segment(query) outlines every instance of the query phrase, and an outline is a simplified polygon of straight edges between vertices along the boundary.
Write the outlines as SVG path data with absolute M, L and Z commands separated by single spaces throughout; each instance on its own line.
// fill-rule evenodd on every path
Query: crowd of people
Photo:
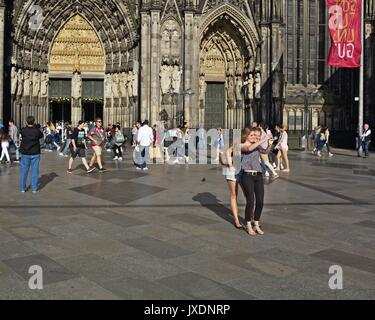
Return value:
M 240 140 L 226 139 L 222 128 L 217 128 L 213 135 L 210 131 L 210 148 L 208 148 L 208 133 L 201 127 L 193 134 L 187 123 L 177 127 L 155 125 L 151 126 L 147 119 L 142 124 L 138 122 L 133 124 L 130 143 L 135 167 L 140 171 L 148 171 L 148 163 L 154 163 L 160 158 L 170 164 L 189 163 L 193 152 L 200 158 L 202 153 L 207 156 L 208 149 L 212 149 L 211 160 L 221 163 L 230 194 L 230 202 L 236 228 L 245 228 L 249 235 L 264 234 L 260 224 L 264 199 L 264 178 L 277 179 L 281 171 L 286 173 L 290 172 L 288 153 L 288 134 L 284 126 L 278 124 L 272 129 L 265 123 L 253 122 L 251 126 L 242 130 Z M 10 121 L 8 128 L 0 126 L 1 161 L 11 162 L 11 148 L 15 150 L 14 163 L 21 162 L 20 178 L 21 192 L 27 192 L 27 178 L 30 172 L 30 188 L 33 193 L 38 192 L 38 183 L 41 142 L 43 138 L 45 152 L 56 150 L 60 157 L 69 157 L 67 173 L 72 174 L 75 159 L 79 157 L 88 174 L 94 171 L 105 172 L 103 165 L 103 151 L 112 152 L 113 161 L 123 161 L 125 145 L 128 139 L 119 123 L 110 124 L 104 129 L 102 119 L 98 118 L 93 122 L 79 121 L 76 128 L 69 121 L 64 124 L 47 122 L 44 126 L 36 124 L 34 116 L 29 116 L 25 127 L 20 130 L 15 126 L 14 121 Z M 323 147 L 327 147 L 328 155 L 333 157 L 329 142 L 330 133 L 328 127 L 316 127 L 313 137 L 315 145 L 313 153 L 321 158 Z M 369 156 L 369 145 L 371 141 L 371 131 L 367 123 L 359 137 L 365 158 Z M 240 223 L 237 201 L 239 185 L 246 199 L 245 217 L 246 225 Z M 89 163 L 86 159 L 88 147 L 92 149 L 92 156 Z

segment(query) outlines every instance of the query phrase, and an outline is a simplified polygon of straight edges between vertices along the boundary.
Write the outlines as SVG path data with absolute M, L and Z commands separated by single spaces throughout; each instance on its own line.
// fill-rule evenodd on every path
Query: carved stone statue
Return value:
M 175 65 L 173 68 L 172 75 L 172 88 L 173 88 L 175 92 L 179 93 L 180 91 L 181 80 L 182 70 L 180 70 L 179 66 Z
M 129 98 L 133 97 L 133 84 L 135 77 L 132 71 L 129 71 L 127 79 L 128 80 L 127 85 L 128 96 Z
M 105 99 L 106 97 L 107 99 L 112 97 L 112 79 L 110 74 L 106 74 L 104 82 Z
M 234 81 L 232 76 L 229 76 L 227 79 L 227 93 L 228 103 L 231 107 L 232 106 L 234 99 Z
M 82 80 L 80 75 L 78 72 L 74 72 L 74 74 L 72 80 L 72 97 L 75 99 L 80 99 L 82 95 Z
M 33 95 L 34 97 L 38 97 L 40 92 L 40 88 L 41 82 L 40 73 L 38 71 L 34 71 L 33 74 Z
M 127 97 L 127 90 L 128 74 L 126 72 L 122 72 L 120 75 L 119 79 L 120 87 L 120 91 L 122 99 Z
M 256 72 L 255 75 L 255 96 L 258 97 L 259 97 L 261 89 L 261 76 L 259 72 Z
M 46 98 L 48 95 L 48 85 L 49 83 L 48 74 L 44 72 L 41 76 L 41 96 L 42 98 Z
M 205 99 L 205 95 L 207 87 L 207 82 L 206 84 L 205 78 L 204 76 L 200 76 L 199 83 L 199 100 L 204 101 Z
M 117 73 L 115 73 L 111 75 L 112 81 L 112 92 L 113 98 L 118 98 L 120 97 L 119 86 L 119 78 Z
M 19 69 L 17 73 L 17 96 L 22 96 L 23 92 L 23 79 L 24 75 L 23 74 L 23 70 L 21 69 Z
M 160 72 L 160 76 L 161 90 L 162 94 L 167 94 L 171 86 L 171 66 L 166 65 L 162 65 L 161 68 Z
M 13 66 L 11 70 L 11 95 L 15 95 L 17 92 L 17 81 L 18 83 L 17 74 L 16 67 Z
M 252 100 L 254 96 L 254 91 L 253 93 L 254 86 L 254 82 L 253 75 L 251 74 L 249 74 L 248 82 L 247 87 L 247 98 L 250 100 Z
M 240 76 L 239 75 L 236 79 L 236 86 L 235 90 L 236 96 L 236 101 L 242 101 L 242 90 L 243 84 L 242 80 Z
M 26 70 L 24 74 L 24 92 L 23 90 L 24 96 L 30 96 L 31 77 L 30 72 L 29 70 Z

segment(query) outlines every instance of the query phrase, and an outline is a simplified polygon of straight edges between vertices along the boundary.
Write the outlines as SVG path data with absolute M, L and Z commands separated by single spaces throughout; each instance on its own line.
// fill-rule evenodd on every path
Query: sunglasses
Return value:
M 97 121 L 97 123 L 102 123 L 102 121 Z

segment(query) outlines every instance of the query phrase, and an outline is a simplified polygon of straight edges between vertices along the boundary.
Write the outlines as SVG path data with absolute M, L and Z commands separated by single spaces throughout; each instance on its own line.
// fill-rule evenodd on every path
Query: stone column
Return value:
M 5 5 L 3 0 L 0 0 L 0 123 L 3 123 L 4 119 L 3 120 L 4 99 L 4 94 L 3 90 L 4 84 L 4 35 L 5 35 L 4 31 L 5 9 Z
M 149 108 L 150 96 L 150 40 L 150 19 L 147 12 L 142 12 L 141 17 L 141 42 L 140 46 L 141 54 L 140 61 L 141 59 L 140 68 L 140 79 L 141 83 L 140 90 L 141 90 L 140 95 L 140 109 L 139 120 L 143 121 L 147 118 L 149 114 L 148 112 Z
M 187 89 L 191 88 L 194 94 L 190 97 L 187 96 L 185 99 L 185 117 L 187 122 L 190 127 L 199 127 L 201 121 L 204 123 L 204 116 L 200 115 L 205 112 L 200 110 L 200 99 L 199 101 L 200 92 L 200 45 L 198 19 L 193 13 L 186 12 L 186 20 L 185 24 L 188 23 L 188 26 L 185 25 L 185 28 L 189 28 L 190 32 L 189 35 L 189 39 L 191 36 L 191 40 L 185 38 L 185 40 L 189 41 L 189 53 L 186 49 L 185 51 L 188 56 L 188 60 L 190 65 L 188 69 L 185 66 L 185 71 L 191 68 L 191 72 L 186 76 L 185 80 L 185 84 Z M 185 33 L 186 35 L 189 33 Z
M 188 94 L 183 97 L 184 109 L 184 121 L 188 123 L 189 126 L 197 127 L 199 124 L 195 121 L 191 119 L 192 113 L 191 114 L 192 104 L 193 98 L 199 97 L 199 85 L 194 87 L 192 83 L 199 84 L 199 63 L 195 63 L 197 43 L 196 45 L 195 43 L 197 40 L 195 32 L 194 17 L 194 13 L 185 10 L 183 47 L 184 61 L 184 85 L 183 90 L 187 90 L 189 89 L 194 93 L 194 97 L 190 97 Z
M 150 109 L 148 113 L 150 118 L 151 124 L 155 124 L 159 119 L 159 112 L 161 111 L 160 84 L 159 74 L 160 72 L 160 64 L 159 60 L 160 52 L 160 10 L 152 10 L 151 13 L 151 40 L 150 38 L 151 46 L 150 50 L 151 54 L 151 64 L 150 68 L 151 70 L 151 74 Z

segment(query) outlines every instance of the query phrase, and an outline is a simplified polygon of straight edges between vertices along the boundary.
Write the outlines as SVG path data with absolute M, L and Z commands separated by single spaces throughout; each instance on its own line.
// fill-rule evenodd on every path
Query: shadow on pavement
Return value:
M 200 193 L 196 195 L 192 198 L 192 200 L 200 203 L 202 207 L 204 207 L 208 209 L 224 220 L 231 223 L 232 224 L 234 224 L 233 213 L 232 215 L 232 210 L 223 205 L 219 199 L 217 199 L 217 197 L 211 193 L 207 192 L 203 193 Z M 246 224 L 245 220 L 241 217 L 239 217 L 240 222 L 241 224 L 246 225 Z
M 39 190 L 41 190 L 54 180 L 54 179 L 59 176 L 57 174 L 53 172 L 53 173 L 46 174 L 42 176 L 41 177 L 39 180 Z

